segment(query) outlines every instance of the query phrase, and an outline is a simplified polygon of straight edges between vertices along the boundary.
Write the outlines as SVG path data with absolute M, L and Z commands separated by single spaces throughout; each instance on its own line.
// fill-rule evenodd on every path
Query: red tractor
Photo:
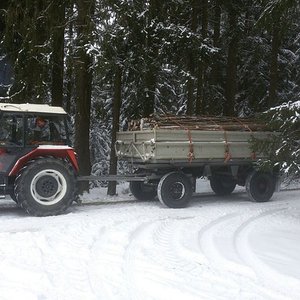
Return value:
M 29 214 L 37 216 L 55 215 L 64 212 L 71 204 L 76 197 L 76 178 L 78 171 L 78 165 L 74 150 L 69 146 L 68 130 L 66 118 L 67 114 L 62 108 L 45 105 L 27 104 L 16 104 L 0 103 L 0 181 L 1 197 L 5 198 L 6 195 L 10 195 L 13 200 Z

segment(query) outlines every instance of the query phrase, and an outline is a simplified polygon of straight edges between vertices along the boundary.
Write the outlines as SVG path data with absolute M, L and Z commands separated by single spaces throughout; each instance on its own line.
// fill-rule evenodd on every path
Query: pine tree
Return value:
M 270 109 L 261 115 L 261 119 L 268 124 L 268 130 L 275 133 L 265 140 L 255 139 L 253 143 L 254 150 L 265 154 L 268 159 L 261 162 L 261 167 L 273 168 L 279 171 L 283 174 L 292 178 L 300 178 L 300 101 L 295 102 L 289 102 Z
M 88 52 L 88 47 L 92 41 L 93 20 L 94 6 L 94 1 L 78 0 L 76 3 L 77 13 L 76 30 L 77 34 L 76 43 L 75 76 L 76 87 L 75 92 L 76 104 L 75 127 L 75 142 L 74 144 L 78 157 L 79 166 L 81 175 L 89 175 L 91 171 L 90 152 L 90 141 L 89 137 L 90 129 L 90 123 L 92 88 L 93 73 L 92 66 L 92 57 Z M 89 189 L 88 183 L 83 183 L 81 186 L 81 191 Z

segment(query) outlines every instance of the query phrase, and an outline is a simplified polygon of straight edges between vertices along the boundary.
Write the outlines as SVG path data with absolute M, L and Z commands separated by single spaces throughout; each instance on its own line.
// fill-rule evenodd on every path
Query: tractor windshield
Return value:
M 0 146 L 9 147 L 9 146 L 14 147 L 18 147 L 23 146 L 24 127 L 23 116 L 23 115 L 14 114 L 6 113 L 1 113 L 0 118 Z

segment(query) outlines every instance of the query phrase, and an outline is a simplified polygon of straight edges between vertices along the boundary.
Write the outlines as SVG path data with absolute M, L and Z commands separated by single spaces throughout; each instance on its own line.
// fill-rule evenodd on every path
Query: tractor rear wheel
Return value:
M 15 186 L 15 194 L 17 199 L 17 203 L 28 213 L 35 216 L 42 216 L 57 215 L 63 213 L 71 204 L 75 198 L 76 193 L 75 182 L 75 175 L 72 167 L 65 160 L 48 157 L 44 157 L 33 161 L 30 161 L 19 173 L 16 179 Z

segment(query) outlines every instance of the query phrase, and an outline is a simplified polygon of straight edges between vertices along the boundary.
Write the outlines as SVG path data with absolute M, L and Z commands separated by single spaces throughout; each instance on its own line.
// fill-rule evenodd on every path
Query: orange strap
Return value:
M 191 131 L 188 129 L 186 129 L 188 134 L 189 144 L 189 148 L 188 159 L 190 163 L 191 163 L 194 158 L 195 158 L 194 154 L 194 150 L 193 145 Z
M 225 146 L 224 161 L 226 163 L 232 158 L 229 147 L 228 139 L 226 130 L 224 129 L 223 128 L 224 132 Z
M 167 119 L 177 125 L 183 129 L 187 131 L 188 138 L 189 142 L 189 152 L 187 156 L 188 158 L 189 163 L 191 163 L 195 157 L 194 153 L 194 149 L 193 144 L 191 132 L 189 128 L 185 127 L 181 124 L 175 120 L 172 120 L 172 119 L 168 117 Z
M 226 164 L 232 157 L 232 156 L 230 152 L 230 149 L 228 141 L 227 133 L 224 127 L 216 122 L 212 119 L 210 119 L 211 122 L 219 127 L 224 133 L 225 146 L 224 161 Z

